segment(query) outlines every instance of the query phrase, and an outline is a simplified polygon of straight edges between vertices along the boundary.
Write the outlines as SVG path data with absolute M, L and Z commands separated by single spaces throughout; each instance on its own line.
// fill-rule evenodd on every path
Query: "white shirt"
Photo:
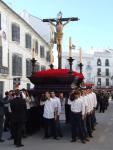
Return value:
M 57 108 L 58 114 L 59 116 L 61 112 L 61 103 L 59 98 L 55 96 L 56 97 L 52 98 Z
M 49 119 L 53 119 L 54 118 L 54 114 L 56 106 L 56 105 L 52 98 L 49 99 L 51 100 L 46 100 L 44 103 L 43 101 L 44 105 L 44 110 L 43 117 Z
M 81 96 L 81 99 L 83 103 L 85 106 L 85 115 L 88 111 L 88 105 L 87 98 L 85 96 Z
M 93 100 L 93 107 L 96 108 L 97 104 L 97 98 L 95 93 L 94 92 L 90 93 L 92 94 Z
M 68 105 L 71 105 L 72 103 L 72 102 L 69 98 L 68 100 Z
M 61 108 L 61 113 L 64 114 L 65 114 L 65 107 L 66 101 L 65 103 L 65 98 L 61 99 L 60 98 Z
M 86 99 L 88 105 L 87 106 L 87 113 L 89 113 L 93 110 L 92 109 L 91 101 L 89 95 L 90 94 L 85 95 L 85 99 Z
M 85 115 L 85 106 L 82 100 L 80 99 L 82 98 L 79 98 L 73 101 L 69 101 L 69 102 L 71 105 L 71 111 L 76 113 L 79 112 L 77 113 L 82 112 L 82 115 Z

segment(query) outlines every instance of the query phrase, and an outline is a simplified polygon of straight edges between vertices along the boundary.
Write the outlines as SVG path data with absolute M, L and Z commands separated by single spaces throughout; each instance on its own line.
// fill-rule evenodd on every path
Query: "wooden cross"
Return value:
M 57 31 L 56 30 L 56 35 L 55 36 L 56 40 L 55 44 L 57 44 L 58 58 L 58 69 L 61 69 L 62 67 L 62 40 L 63 32 L 59 30 L 62 30 L 65 24 L 66 24 L 71 21 L 76 21 L 81 20 L 77 17 L 63 18 L 62 19 L 62 14 L 63 13 L 59 12 L 60 17 L 56 19 L 56 18 L 43 19 L 43 22 L 49 22 L 53 25 L 55 26 Z M 56 24 L 53 23 L 56 22 Z M 64 24 L 62 23 L 65 22 Z M 61 24 L 58 24 L 59 23 Z

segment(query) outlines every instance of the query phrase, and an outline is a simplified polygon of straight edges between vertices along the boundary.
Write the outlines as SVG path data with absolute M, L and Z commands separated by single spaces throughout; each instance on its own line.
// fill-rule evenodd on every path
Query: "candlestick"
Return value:
M 69 57 L 72 57 L 72 47 L 71 49 L 72 44 L 71 37 L 69 37 Z
M 80 69 L 80 73 L 82 74 L 83 64 L 81 62 L 79 65 Z
M 74 59 L 71 57 L 70 56 L 67 60 L 69 61 L 70 71 L 69 72 L 70 74 L 74 72 L 72 70 L 72 66 Z
M 79 51 L 80 63 L 82 63 L 82 49 L 81 47 Z
M 33 58 L 31 59 L 32 67 L 32 76 L 34 74 L 35 70 L 35 66 L 36 62 L 35 58 Z
M 33 40 L 33 45 L 32 54 L 32 58 L 35 58 L 35 40 Z

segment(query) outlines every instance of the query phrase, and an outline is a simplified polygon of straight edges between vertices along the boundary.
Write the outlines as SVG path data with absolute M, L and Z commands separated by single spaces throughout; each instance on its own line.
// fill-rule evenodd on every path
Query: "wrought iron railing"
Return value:
M 9 72 L 9 71 L 8 67 L 0 66 L 0 74 L 8 74 Z

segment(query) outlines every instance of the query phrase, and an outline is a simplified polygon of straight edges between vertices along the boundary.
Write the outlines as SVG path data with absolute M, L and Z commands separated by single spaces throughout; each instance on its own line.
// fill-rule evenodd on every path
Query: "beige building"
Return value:
M 95 87 L 110 88 L 112 87 L 113 89 L 113 50 L 109 49 L 107 50 L 95 51 L 94 54 L 90 54 L 84 53 L 82 55 L 83 68 L 83 72 L 85 79 L 83 80 L 87 83 L 94 83 Z M 79 63 L 80 63 L 79 52 L 77 53 L 73 53 L 73 55 L 72 55 L 75 60 L 73 62 L 73 70 L 76 71 L 80 72 Z M 69 68 L 69 64 L 67 60 L 68 53 L 63 53 L 63 68 Z
M 31 26 L 31 24 L 26 21 L 15 12 L 6 4 L 2 1 L 0 1 L 0 96 L 2 96 L 5 91 L 8 90 L 14 89 L 17 83 L 20 83 L 20 88 L 29 88 L 33 86 L 31 84 L 27 77 L 31 75 L 31 61 L 33 53 L 33 47 L 35 50 L 35 59 L 37 60 L 36 69 L 37 71 L 45 69 L 49 67 L 50 62 L 50 50 L 49 41 L 44 38 L 43 37 L 36 29 L 35 31 L 35 27 Z

